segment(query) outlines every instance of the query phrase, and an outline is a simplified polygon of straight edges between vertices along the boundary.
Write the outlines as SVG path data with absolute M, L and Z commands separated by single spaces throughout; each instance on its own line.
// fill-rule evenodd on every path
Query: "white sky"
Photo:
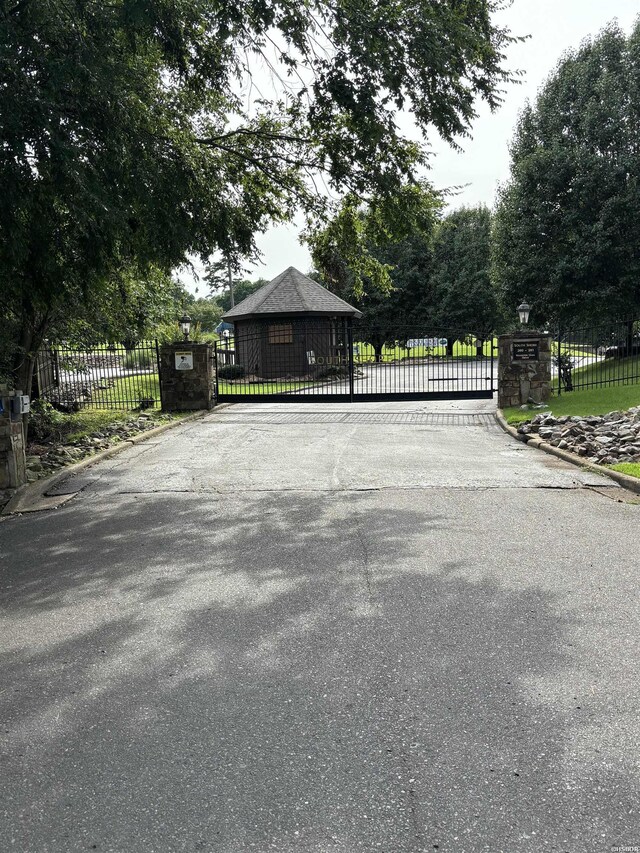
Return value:
M 502 107 L 494 115 L 483 105 L 478 107 L 479 116 L 472 129 L 472 139 L 461 139 L 462 152 L 457 152 L 438 139 L 432 139 L 433 153 L 430 181 L 438 188 L 467 185 L 450 202 L 451 208 L 482 203 L 492 206 L 497 185 L 509 177 L 508 147 L 519 113 L 526 99 L 534 100 L 538 90 L 567 49 L 577 47 L 583 38 L 596 34 L 614 17 L 628 33 L 640 13 L 640 0 L 516 0 L 510 8 L 501 13 L 500 20 L 508 26 L 514 35 L 529 35 L 527 42 L 514 44 L 509 52 L 507 67 L 512 70 L 519 69 L 526 72 L 519 85 L 508 86 Z M 263 264 L 255 266 L 248 274 L 249 278 L 263 277 L 270 280 L 291 264 L 304 272 L 310 271 L 311 263 L 307 249 L 299 243 L 298 235 L 303 223 L 301 218 L 298 223 L 273 228 L 257 239 L 258 246 L 263 254 Z M 180 277 L 191 291 L 197 286 L 189 272 L 183 272 Z M 206 288 L 200 285 L 200 295 L 206 295 Z

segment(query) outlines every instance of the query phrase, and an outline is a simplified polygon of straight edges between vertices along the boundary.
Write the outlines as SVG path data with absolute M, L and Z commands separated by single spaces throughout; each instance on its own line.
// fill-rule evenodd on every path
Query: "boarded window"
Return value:
M 289 344 L 293 343 L 293 337 L 292 324 L 280 324 L 278 325 L 270 325 L 268 328 L 268 340 L 269 344 Z

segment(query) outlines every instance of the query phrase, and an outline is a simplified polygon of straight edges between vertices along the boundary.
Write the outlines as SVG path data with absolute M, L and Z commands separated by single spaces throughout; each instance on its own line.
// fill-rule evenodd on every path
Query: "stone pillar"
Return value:
M 4 387 L 0 387 L 0 498 L 4 492 L 5 497 L 9 497 L 11 492 L 27 482 L 25 445 L 23 431 L 23 415 L 11 413 L 11 399 L 16 395 Z
M 164 411 L 179 411 L 209 409 L 213 406 L 214 382 L 212 348 L 207 344 L 200 344 L 188 342 L 160 346 L 160 375 L 162 406 Z
M 529 403 L 541 404 L 547 402 L 551 396 L 551 335 L 529 331 L 522 331 L 516 333 L 499 336 L 498 343 L 499 348 L 498 369 L 498 408 L 505 408 L 525 405 Z

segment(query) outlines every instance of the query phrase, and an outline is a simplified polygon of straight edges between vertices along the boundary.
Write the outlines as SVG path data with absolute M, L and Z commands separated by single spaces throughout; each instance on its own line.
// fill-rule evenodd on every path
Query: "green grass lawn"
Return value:
M 595 388 L 564 393 L 560 396 L 549 401 L 548 408 L 555 416 L 600 415 L 613 411 L 621 411 L 640 405 L 640 383 L 635 384 L 619 385 Z M 505 418 L 509 424 L 516 425 L 532 419 L 540 411 L 548 410 L 522 410 L 518 408 L 504 409 Z
M 405 347 L 384 345 L 382 353 L 383 362 L 399 361 L 408 357 L 413 358 L 423 358 L 427 356 L 445 358 L 446 354 L 446 347 L 434 347 L 428 349 L 424 347 L 414 347 L 409 350 Z M 354 356 L 354 362 L 359 363 L 366 363 L 375 361 L 375 352 L 373 346 L 367 343 L 359 342 L 354 342 L 354 347 L 358 348 L 358 354 Z M 476 358 L 475 344 L 467 344 L 455 341 L 453 349 L 453 356 L 459 358 Z M 490 357 L 493 349 L 497 347 L 497 338 L 494 338 L 493 342 L 489 341 L 483 343 L 483 353 L 484 357 Z
M 384 345 L 382 353 L 383 362 L 399 361 L 408 357 L 413 358 L 423 358 L 428 356 L 446 358 L 446 346 L 432 348 L 416 347 L 409 349 L 397 345 L 391 346 Z M 354 359 L 355 363 L 366 363 L 375 361 L 375 352 L 373 346 L 367 343 L 355 341 L 353 350 L 357 347 L 357 356 L 354 350 Z M 476 345 L 456 342 L 453 349 L 453 356 L 460 358 L 476 358 Z M 484 357 L 490 357 L 495 348 L 497 356 L 497 337 L 492 340 L 483 343 L 483 353 Z M 228 348 L 233 350 L 234 346 L 233 338 L 230 338 Z M 224 352 L 223 347 L 219 351 Z
M 246 382 L 242 380 L 235 382 L 231 382 L 219 379 L 218 388 L 219 395 L 223 395 L 234 394 L 239 395 L 288 393 L 297 390 L 319 386 L 323 386 L 327 384 L 326 380 L 315 382 L 290 380 L 292 381 L 282 381 Z
M 116 406 L 121 407 L 121 401 L 129 403 L 131 409 L 136 408 L 143 399 L 154 399 L 153 405 L 146 407 L 150 410 L 160 408 L 160 390 L 158 377 L 156 373 L 125 376 L 115 380 L 113 387 L 103 390 L 93 388 L 91 401 L 94 406 L 99 406 L 108 409 Z
M 627 384 L 634 384 L 640 382 L 640 356 L 636 356 L 623 359 L 608 359 L 580 367 L 575 367 L 572 372 L 573 385 L 579 386 L 585 383 L 603 383 L 618 381 L 622 376 Z
M 614 470 L 640 479 L 640 463 L 621 463 L 618 464 L 607 466 Z
M 573 358 L 579 358 L 594 357 L 595 354 L 593 350 L 586 350 L 577 345 L 561 343 L 561 354 L 568 355 Z M 557 341 L 552 341 L 551 346 L 552 356 L 557 357 L 558 353 L 558 346 Z

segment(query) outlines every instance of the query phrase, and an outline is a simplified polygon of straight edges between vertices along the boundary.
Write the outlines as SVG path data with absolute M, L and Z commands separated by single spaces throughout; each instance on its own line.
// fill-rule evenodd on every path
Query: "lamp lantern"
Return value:
M 180 330 L 184 336 L 185 342 L 188 341 L 190 331 L 191 327 L 191 319 L 186 313 L 182 315 L 179 321 Z
M 527 325 L 529 320 L 530 310 L 530 306 L 525 301 L 518 306 L 517 310 L 519 317 L 521 325 Z

